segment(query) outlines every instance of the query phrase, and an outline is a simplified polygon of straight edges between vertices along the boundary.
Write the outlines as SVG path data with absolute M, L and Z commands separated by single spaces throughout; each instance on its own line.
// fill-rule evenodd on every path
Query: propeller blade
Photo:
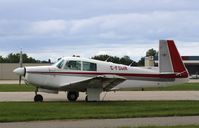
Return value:
M 20 74 L 19 79 L 19 85 L 21 85 L 22 76 Z
M 22 57 L 23 54 L 21 49 L 20 53 L 20 57 L 19 64 L 20 67 L 23 67 L 23 55 Z M 22 76 L 20 74 L 19 79 L 19 85 L 21 85 Z
M 23 65 L 23 59 L 22 54 L 23 54 L 21 49 L 20 54 L 20 60 L 19 63 L 21 68 Z

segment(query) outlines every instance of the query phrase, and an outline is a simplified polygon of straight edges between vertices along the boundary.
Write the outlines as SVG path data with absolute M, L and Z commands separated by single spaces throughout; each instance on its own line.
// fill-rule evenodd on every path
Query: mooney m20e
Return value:
M 188 81 L 188 73 L 183 63 L 180 55 L 175 45 L 174 41 L 170 40 L 160 40 L 159 45 L 159 66 L 156 70 L 144 67 L 133 67 L 104 61 L 100 61 L 91 59 L 87 59 L 79 57 L 67 57 L 63 58 L 56 63 L 51 66 L 24 67 L 20 67 L 14 70 L 15 73 L 19 75 L 21 81 L 21 76 L 23 76 L 26 84 L 32 85 L 36 87 L 34 101 L 37 102 L 43 102 L 43 97 L 39 94 L 36 92 L 58 93 L 60 91 L 67 91 L 67 97 L 69 101 L 76 101 L 79 96 L 79 92 L 86 92 L 86 101 L 99 101 L 101 92 L 106 91 L 127 90 L 135 88 L 156 87 L 161 87 L 180 83 L 184 83 Z

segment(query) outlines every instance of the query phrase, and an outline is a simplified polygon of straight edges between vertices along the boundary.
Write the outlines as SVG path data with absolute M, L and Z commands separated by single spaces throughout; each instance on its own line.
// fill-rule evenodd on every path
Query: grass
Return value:
M 181 84 L 167 87 L 155 88 L 146 88 L 143 90 L 148 91 L 188 91 L 186 90 L 193 91 L 198 91 L 199 89 L 199 83 L 187 83 L 185 84 Z M 22 85 L 14 84 L 0 84 L 0 92 L 27 92 L 34 91 L 35 89 L 35 87 L 31 86 Z M 137 90 L 141 90 L 139 89 L 134 89 Z
M 199 128 L 199 125 L 187 125 L 183 126 L 147 126 L 133 127 L 124 127 L 126 126 L 122 127 L 117 127 L 120 128 Z
M 35 91 L 35 87 L 33 86 L 28 86 L 24 84 L 20 85 L 16 84 L 0 84 L 0 92 L 26 92 Z
M 198 91 L 199 89 L 199 83 L 187 83 L 183 84 L 180 84 L 166 87 L 156 88 L 147 88 L 144 90 L 149 91 L 153 90 L 151 91 L 157 91 L 155 90 L 160 91 Z
M 152 87 L 144 88 L 144 91 L 199 91 L 199 83 L 185 83 L 183 84 L 173 85 L 165 87 Z M 135 89 L 131 89 L 128 91 L 141 91 L 141 88 L 133 88 Z
M 199 128 L 199 125 L 187 125 L 183 126 L 150 126 L 136 127 L 139 128 Z M 128 128 L 127 126 L 126 128 Z M 125 128 L 125 127 L 124 126 L 124 128 Z M 130 128 L 130 127 L 129 126 L 129 128 Z
M 76 119 L 94 119 L 117 118 L 122 118 L 145 117 L 152 117 L 175 116 L 182 116 L 199 115 L 199 101 L 134 101 L 128 102 L 93 102 L 89 103 L 83 102 L 45 102 L 41 103 L 25 102 L 0 102 L 0 122 L 24 121 L 43 120 Z

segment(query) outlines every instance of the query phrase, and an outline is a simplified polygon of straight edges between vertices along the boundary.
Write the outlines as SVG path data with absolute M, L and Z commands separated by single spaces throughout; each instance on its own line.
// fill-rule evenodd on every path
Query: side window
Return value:
M 57 64 L 57 66 L 60 70 L 61 69 L 64 63 L 64 60 L 63 60 L 61 61 Z
M 81 61 L 70 61 L 66 62 L 64 69 L 73 70 L 81 70 Z
M 94 63 L 87 62 L 83 62 L 83 71 L 97 71 L 97 65 Z

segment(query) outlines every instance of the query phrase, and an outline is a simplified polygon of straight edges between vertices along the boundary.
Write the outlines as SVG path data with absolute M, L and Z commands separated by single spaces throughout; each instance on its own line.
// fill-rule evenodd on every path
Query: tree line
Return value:
M 20 53 L 11 53 L 6 56 L 7 57 L 0 56 L 0 63 L 19 63 L 20 57 Z M 24 53 L 22 54 L 23 62 L 24 63 L 51 63 L 50 58 L 48 61 L 44 61 L 38 60 L 28 56 L 26 53 Z
M 113 56 L 107 55 L 99 55 L 91 57 L 93 59 L 105 61 L 110 62 L 121 64 L 135 66 L 144 66 L 145 57 L 152 56 L 156 56 L 158 52 L 157 51 L 153 49 L 149 49 L 146 53 L 147 54 L 143 57 L 141 57 L 141 59 L 137 62 L 131 59 L 130 57 L 126 55 L 122 57 Z M 0 56 L 0 63 L 19 63 L 20 55 L 19 53 L 11 53 L 6 56 L 7 57 Z M 51 63 L 51 62 L 50 58 L 48 61 L 44 61 L 38 60 L 34 58 L 30 57 L 25 53 L 22 54 L 23 59 L 23 63 Z
M 146 53 L 147 54 L 143 57 L 141 57 L 141 59 L 137 62 L 133 60 L 128 56 L 126 55 L 120 58 L 121 57 L 106 55 L 100 55 L 92 57 L 91 58 L 93 59 L 105 61 L 110 62 L 121 64 L 133 66 L 144 66 L 145 61 L 145 57 L 153 56 L 154 57 L 156 56 L 158 52 L 157 51 L 153 49 L 149 49 Z

